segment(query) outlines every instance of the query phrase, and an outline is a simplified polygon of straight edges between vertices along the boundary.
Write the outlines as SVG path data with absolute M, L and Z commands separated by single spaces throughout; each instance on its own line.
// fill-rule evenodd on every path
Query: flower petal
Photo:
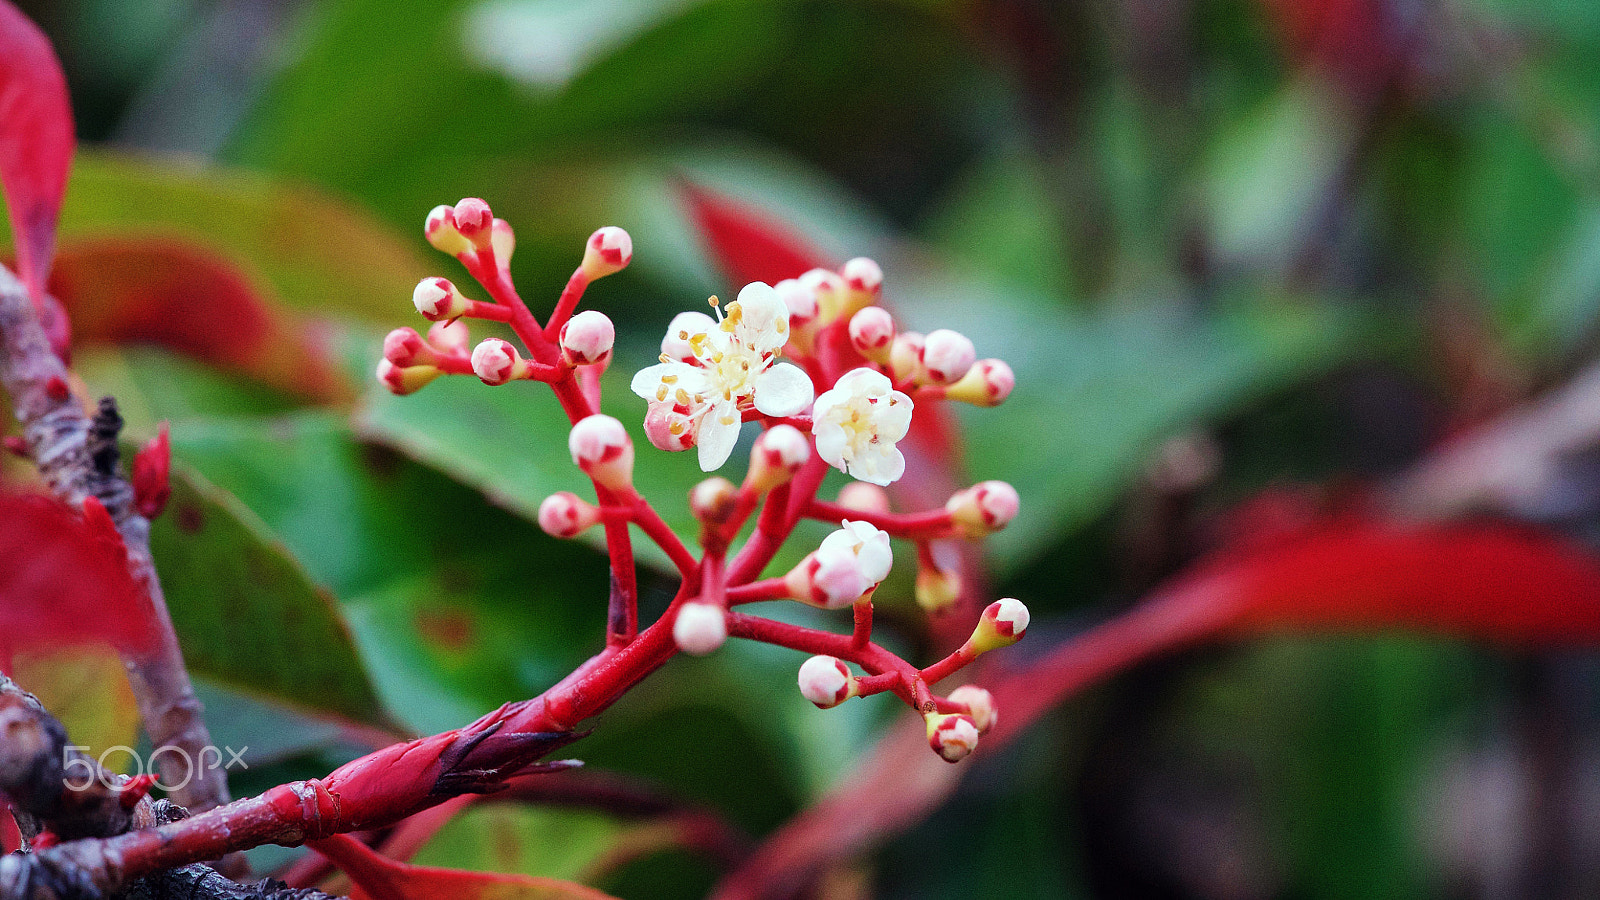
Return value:
M 713 331 L 716 327 L 716 322 L 708 314 L 691 311 L 678 313 L 672 320 L 662 341 L 661 352 L 674 359 L 685 361 L 694 358 L 694 353 L 689 341 L 693 336 Z
M 844 455 L 848 442 L 844 429 L 839 425 L 818 422 L 814 427 L 814 435 L 818 455 L 830 465 L 842 471 L 847 470 Z
M 882 486 L 886 486 L 897 480 L 904 474 L 905 462 L 903 454 L 896 448 L 891 446 L 871 451 L 867 454 L 859 455 L 850 461 L 847 472 L 857 479 Z
M 767 416 L 792 416 L 802 411 L 813 401 L 814 387 L 809 376 L 798 367 L 787 363 L 778 363 L 756 377 L 753 390 L 755 408 Z
M 717 403 L 701 421 L 697 438 L 700 465 L 703 471 L 710 472 L 720 468 L 727 460 L 738 439 L 742 419 L 735 402 L 724 400 Z
M 899 391 L 892 391 L 887 401 L 880 401 L 877 405 L 877 413 L 875 420 L 880 440 L 897 442 L 905 437 L 909 430 L 914 408 L 913 402 L 909 396 Z
M 646 367 L 634 375 L 629 388 L 637 395 L 649 401 L 658 401 L 658 391 L 666 379 L 673 379 L 665 383 L 669 384 L 669 396 L 680 387 L 692 394 L 703 392 L 706 385 L 706 377 L 703 369 L 680 362 L 668 362 Z
M 759 352 L 767 352 L 779 349 L 787 342 L 789 335 L 789 311 L 785 303 L 771 286 L 761 282 L 755 282 L 744 286 L 736 300 L 742 312 L 736 333 L 742 343 Z

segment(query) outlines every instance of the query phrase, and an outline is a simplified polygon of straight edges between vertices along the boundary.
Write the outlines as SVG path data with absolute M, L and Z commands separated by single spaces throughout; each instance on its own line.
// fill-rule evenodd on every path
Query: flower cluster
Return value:
M 1004 361 L 978 358 L 972 341 L 955 331 L 903 332 L 882 304 L 883 269 L 865 257 L 777 282 L 746 284 L 725 308 L 712 296 L 709 312 L 680 312 L 666 328 L 658 361 L 635 372 L 630 389 L 643 400 L 642 429 L 651 446 L 671 452 L 697 448 L 699 468 L 709 474 L 728 464 L 746 422 L 759 426 L 742 483 L 713 475 L 695 486 L 688 499 L 699 529 L 697 555 L 633 485 L 635 446 L 624 423 L 600 412 L 600 374 L 613 362 L 614 326 L 601 312 L 576 310 L 589 283 L 627 267 L 634 249 L 628 233 L 614 226 L 599 230 L 543 323 L 517 294 L 509 274 L 514 232 L 479 199 L 433 209 L 424 226 L 429 243 L 458 259 L 489 299 L 470 299 L 446 278 L 425 278 L 413 293 L 414 306 L 432 325 L 424 337 L 408 327 L 391 332 L 384 344 L 378 379 L 394 393 L 410 393 L 446 374 L 473 374 L 489 386 L 536 380 L 551 385 L 572 423 L 568 443 L 573 462 L 592 482 L 593 503 L 567 490 L 548 496 L 537 512 L 541 529 L 567 539 L 601 526 L 613 569 L 606 651 L 592 661 L 584 690 L 625 690 L 662 660 L 620 650 L 657 633 L 648 646 L 699 655 L 715 652 L 730 636 L 767 642 L 813 654 L 798 670 L 801 695 L 823 709 L 876 693 L 894 693 L 924 717 L 930 747 L 952 763 L 968 755 L 997 720 L 994 697 L 970 684 L 938 698 L 931 688 L 987 652 L 1020 640 L 1028 625 L 1028 610 L 1011 598 L 984 607 L 967 642 L 940 661 L 920 669 L 872 641 L 874 596 L 895 565 L 894 539 L 916 549 L 916 601 L 933 614 L 954 615 L 972 600 L 953 541 L 983 539 L 1017 515 L 1018 494 L 1004 482 L 986 481 L 954 493 L 942 507 L 898 513 L 885 488 L 907 474 L 903 450 L 918 406 L 951 400 L 986 406 L 1004 401 L 1015 381 Z M 682 576 L 678 595 L 658 621 L 640 629 L 631 530 L 635 528 L 661 548 Z M 827 610 L 851 609 L 853 628 L 847 636 L 748 613 L 738 607 L 766 601 L 796 601 Z M 802 518 L 839 525 L 785 574 L 761 577 Z M 473 346 L 465 323 L 472 318 L 506 324 L 521 344 L 491 336 Z M 830 466 L 855 478 L 830 502 L 817 495 Z

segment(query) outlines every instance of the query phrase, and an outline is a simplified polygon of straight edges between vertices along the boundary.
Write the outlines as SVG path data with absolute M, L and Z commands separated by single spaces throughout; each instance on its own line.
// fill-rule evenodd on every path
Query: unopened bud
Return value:
M 496 386 L 505 384 L 512 380 L 528 378 L 532 366 L 521 357 L 516 348 L 507 341 L 497 338 L 488 338 L 481 342 L 472 353 L 471 362 L 474 373 L 487 385 Z
M 680 650 L 695 656 L 704 656 L 720 648 L 727 638 L 726 614 L 721 608 L 712 604 L 688 601 L 679 608 L 673 624 L 673 638 Z
M 429 277 L 419 282 L 413 293 L 413 303 L 420 314 L 430 321 L 441 321 L 455 319 L 465 314 L 469 307 L 468 302 L 450 281 L 441 277 Z
M 458 233 L 476 250 L 492 249 L 493 216 L 488 204 L 480 198 L 464 198 L 455 205 L 453 212 L 454 223 Z
M 819 313 L 818 301 L 814 289 L 798 279 L 786 279 L 776 283 L 773 288 L 789 312 L 791 327 L 797 329 L 809 324 L 816 319 Z
M 926 335 L 922 355 L 923 367 L 931 381 L 938 384 L 951 384 L 962 378 L 972 367 L 976 359 L 975 349 L 972 341 L 960 333 L 947 329 L 938 329 Z
M 494 253 L 495 260 L 498 266 L 503 269 L 508 267 L 514 253 L 516 241 L 514 231 L 509 223 L 503 219 L 493 219 L 490 243 Z
M 378 379 L 388 390 L 397 395 L 407 395 L 415 392 L 430 383 L 444 373 L 441 369 L 427 365 L 417 365 L 405 367 L 396 366 L 387 359 L 381 359 L 378 364 L 376 374 Z
M 691 511 L 696 520 L 707 526 L 717 526 L 726 521 L 734 508 L 738 490 L 729 480 L 719 476 L 714 476 L 703 480 L 692 488 L 689 495 Z
M 826 709 L 832 708 L 858 694 L 857 682 L 844 662 L 832 656 L 818 655 L 811 657 L 799 668 L 798 685 L 803 696 L 819 708 Z
M 922 359 L 925 341 L 925 336 L 918 332 L 900 332 L 895 337 L 891 345 L 889 366 L 894 380 L 898 382 L 915 379 L 923 373 Z
M 623 425 L 616 418 L 596 413 L 579 421 L 572 429 L 569 436 L 569 449 L 575 464 L 604 487 L 619 491 L 631 491 L 634 456 L 633 446 Z
M 402 327 L 391 331 L 384 340 L 382 356 L 396 366 L 403 367 L 419 364 L 438 365 L 440 355 L 411 327 Z
M 1023 637 L 1030 621 L 1029 613 L 1025 605 L 1013 598 L 1005 598 L 988 605 L 982 614 L 978 625 L 966 644 L 973 652 L 980 653 L 1011 645 Z
M 892 566 L 892 551 L 887 533 L 867 523 L 846 520 L 841 529 L 826 536 L 818 549 L 805 557 L 802 562 L 784 576 L 787 589 L 795 599 L 826 609 L 839 609 L 854 603 L 886 578 Z
M 860 481 L 852 481 L 841 488 L 837 500 L 838 504 L 849 509 L 864 512 L 887 514 L 891 511 L 891 504 L 887 492 L 878 485 Z
M 567 539 L 575 537 L 599 522 L 601 518 L 601 510 L 570 492 L 558 492 L 545 498 L 538 510 L 538 523 L 541 529 L 552 537 Z
M 839 315 L 849 315 L 861 309 L 876 303 L 880 297 L 883 278 L 881 267 L 873 260 L 863 257 L 857 257 L 845 263 L 840 272 L 846 287 L 845 304 Z
M 586 276 L 592 280 L 620 271 L 628 265 L 632 258 L 633 247 L 630 235 L 620 227 L 606 226 L 593 233 L 586 244 L 582 268 Z
M 839 274 L 830 270 L 818 268 L 809 271 L 801 275 L 798 280 L 801 285 L 810 290 L 815 298 L 818 308 L 818 321 L 824 324 L 832 321 L 838 317 L 845 306 L 849 289 L 844 280 Z
M 810 441 L 796 428 L 787 424 L 778 424 L 764 431 L 754 443 L 746 483 L 759 493 L 765 493 L 789 481 L 811 455 Z
M 473 244 L 463 236 L 456 226 L 453 208 L 447 205 L 440 205 L 431 210 L 425 221 L 425 237 L 434 248 L 453 257 L 473 250 Z
M 987 407 L 997 406 L 1008 398 L 1015 386 L 1015 376 L 1010 366 L 999 359 L 985 359 L 975 363 L 959 381 L 946 387 L 944 396 L 949 399 Z
M 450 355 L 465 354 L 470 344 L 470 331 L 465 321 L 457 319 L 452 321 L 439 321 L 430 326 L 427 335 L 427 342 L 441 353 Z
M 168 423 L 162 422 L 156 437 L 147 443 L 134 457 L 131 476 L 135 507 L 138 513 L 148 519 L 154 519 L 164 510 L 171 493 L 170 479 L 171 455 Z
M 615 338 L 614 324 L 606 315 L 598 311 L 588 310 L 577 314 L 563 325 L 560 332 L 560 342 L 564 356 L 574 365 L 589 365 L 603 362 L 611 354 Z
M 946 714 L 931 712 L 925 715 L 928 742 L 931 748 L 948 762 L 956 763 L 968 756 L 978 746 L 979 730 L 971 717 L 963 714 Z
M 950 702 L 961 705 L 966 708 L 969 715 L 980 733 L 987 733 L 997 724 L 998 714 L 993 695 L 987 690 L 974 685 L 964 685 L 951 692 L 948 698 Z
M 881 364 L 888 364 L 890 357 L 890 351 L 895 335 L 895 326 L 892 317 L 888 311 L 878 306 L 868 306 L 854 314 L 849 323 L 849 334 L 853 347 L 865 358 Z
M 945 506 L 958 533 L 968 539 L 976 540 L 1007 526 L 1018 513 L 1020 501 L 1017 491 L 1007 482 L 990 479 L 952 495 Z
M 940 612 L 950 607 L 960 596 L 962 584 L 960 576 L 956 571 L 940 569 L 934 566 L 925 565 L 918 568 L 915 584 L 915 599 L 919 606 L 930 613 Z
M 671 402 L 650 401 L 647 405 L 647 411 L 643 425 L 646 436 L 653 447 L 668 452 L 679 452 L 695 446 L 697 435 L 693 418 Z

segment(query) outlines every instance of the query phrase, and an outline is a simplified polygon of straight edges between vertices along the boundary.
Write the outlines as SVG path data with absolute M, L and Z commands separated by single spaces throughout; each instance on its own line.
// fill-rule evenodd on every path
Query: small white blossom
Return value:
M 887 577 L 892 565 L 892 555 L 888 535 L 868 523 L 845 520 L 842 528 L 826 537 L 820 547 L 784 576 L 791 597 L 827 609 L 843 608 L 853 603 Z
M 895 390 L 887 377 L 873 369 L 859 368 L 844 374 L 833 388 L 817 398 L 813 411 L 813 431 L 819 455 L 831 465 L 858 479 L 880 485 L 888 485 L 902 476 L 905 465 L 904 457 L 895 445 L 909 430 L 913 407 L 910 396 Z
M 813 400 L 811 379 L 798 367 L 777 361 L 778 352 L 789 338 L 789 311 L 772 287 L 758 282 L 747 285 L 719 323 L 702 314 L 682 314 L 675 318 L 663 343 L 662 362 L 636 373 L 631 389 L 653 405 L 668 408 L 677 418 L 657 413 L 657 418 L 687 430 L 699 448 L 699 461 L 703 471 L 714 471 L 726 461 L 736 443 L 745 410 L 752 408 L 768 416 L 791 416 L 804 410 Z

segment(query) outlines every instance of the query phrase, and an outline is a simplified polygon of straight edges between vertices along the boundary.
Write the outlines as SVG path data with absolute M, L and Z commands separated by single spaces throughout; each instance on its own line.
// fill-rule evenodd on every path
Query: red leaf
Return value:
M 270 298 L 231 262 L 204 247 L 185 240 L 165 238 L 116 238 L 72 242 L 62 248 L 51 281 L 52 290 L 67 306 L 80 343 L 154 343 L 228 371 L 245 375 L 289 393 L 326 401 L 346 398 L 351 391 L 323 348 L 311 340 L 306 330 L 274 305 Z
M 739 286 L 758 281 L 772 284 L 785 279 L 797 277 L 810 269 L 829 266 L 826 257 L 795 231 L 763 211 L 686 181 L 681 184 L 680 191 L 691 221 L 698 232 L 708 255 L 732 284 Z
M 152 647 L 157 634 L 144 610 L 143 593 L 129 572 L 119 537 L 114 543 L 91 524 L 49 499 L 0 494 L 0 577 L 0 662 L 21 650 L 98 643 L 109 644 L 123 651 L 138 652 Z
M 311 847 L 331 860 L 350 877 L 354 885 L 352 900 L 433 900 L 440 897 L 455 900 L 614 900 L 609 895 L 589 887 L 561 880 L 516 874 L 475 872 L 410 865 L 383 857 L 364 844 L 346 835 L 337 835 L 328 839 L 309 842 Z
M 57 221 L 64 193 L 74 145 L 74 131 L 70 103 L 61 66 L 48 39 L 38 27 L 7 0 L 0 0 L 0 173 L 19 259 L 19 272 L 43 318 L 47 319 L 43 289 L 53 254 Z

